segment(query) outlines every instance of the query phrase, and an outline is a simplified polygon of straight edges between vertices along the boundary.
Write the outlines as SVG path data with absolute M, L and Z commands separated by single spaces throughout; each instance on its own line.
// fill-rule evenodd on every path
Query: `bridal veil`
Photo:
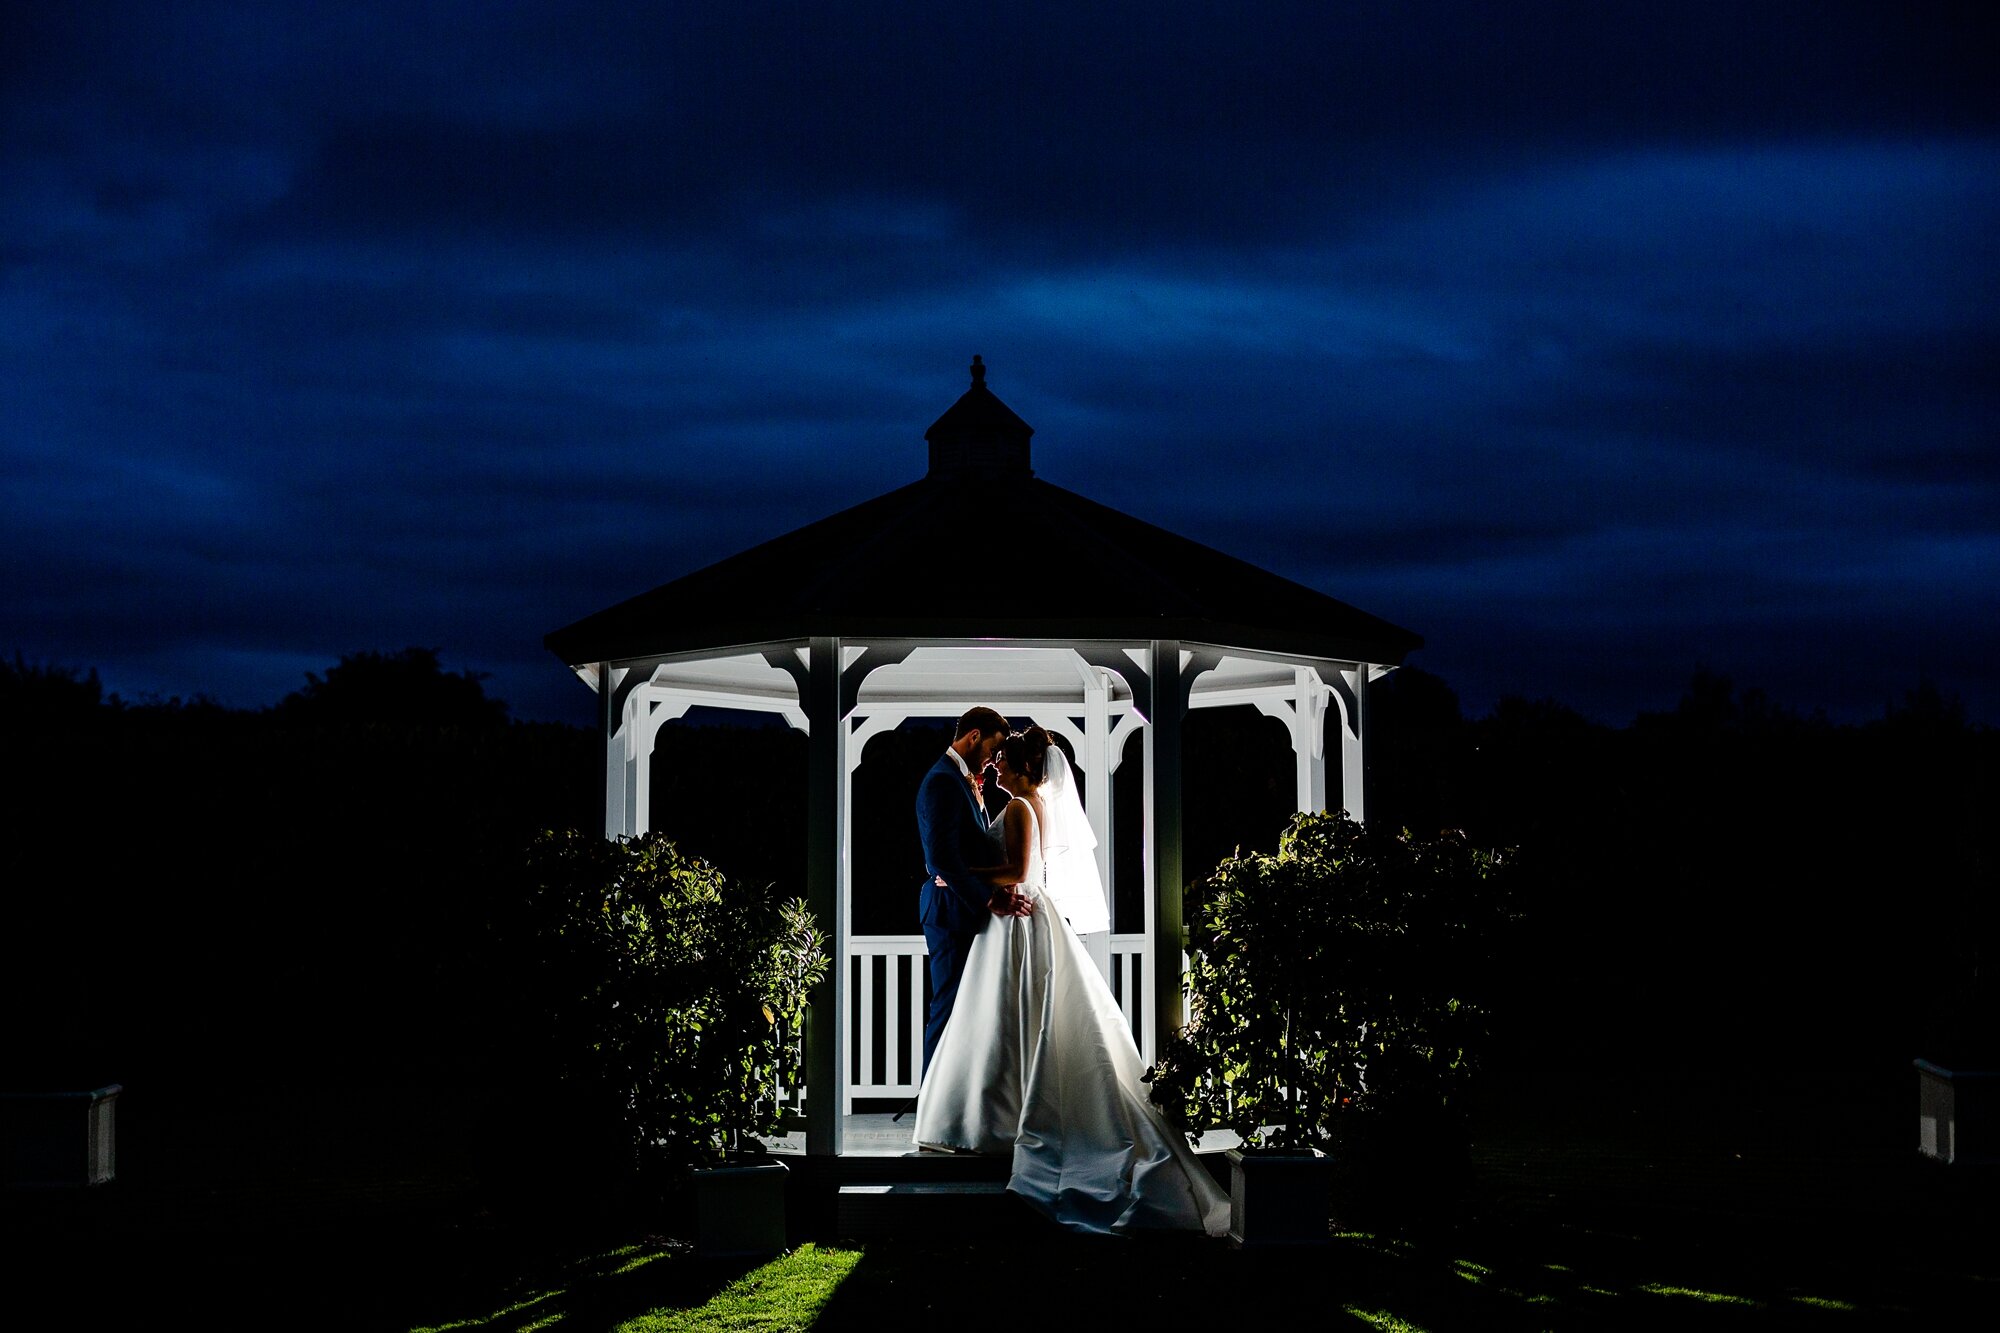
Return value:
M 1068 759 L 1060 747 L 1049 745 L 1042 794 L 1049 824 L 1043 843 L 1047 893 L 1078 936 L 1110 929 L 1109 910 L 1094 851 L 1098 843 L 1086 817 Z

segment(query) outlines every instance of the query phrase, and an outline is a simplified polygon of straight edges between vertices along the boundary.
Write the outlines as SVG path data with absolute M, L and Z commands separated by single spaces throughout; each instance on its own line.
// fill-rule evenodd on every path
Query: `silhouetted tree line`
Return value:
M 1553 1060 L 1571 1043 L 1580 1057 L 1691 1066 L 1721 1060 L 1866 1071 L 1902 1067 L 1914 1053 L 1962 1040 L 1972 1017 L 1965 994 L 1979 976 L 1990 1006 L 2000 884 L 1992 847 L 2000 780 L 2000 731 L 1969 724 L 1959 701 L 1921 683 L 1871 724 L 1841 725 L 1784 708 L 1720 675 L 1698 673 L 1673 712 L 1643 714 L 1621 729 L 1592 723 L 1554 700 L 1505 699 L 1485 718 L 1465 719 L 1441 680 L 1405 668 L 1375 696 L 1372 800 L 1390 820 L 1417 828 L 1460 827 L 1479 845 L 1518 845 L 1532 866 L 1536 897 L 1513 1009 L 1515 1046 Z
M 7 758 L 0 1082 L 289 1077 L 388 1082 L 441 1076 L 499 1083 L 540 1077 L 523 1050 L 508 919 L 520 849 L 538 828 L 601 828 L 599 741 L 585 729 L 512 721 L 474 673 L 445 672 L 431 650 L 352 654 L 271 708 L 239 711 L 201 699 L 128 701 L 105 695 L 95 672 L 0 661 L 0 750 Z M 1506 699 L 1487 716 L 1467 719 L 1444 681 L 1405 667 L 1372 694 L 1370 821 L 1427 833 L 1457 827 L 1476 845 L 1518 847 L 1531 873 L 1515 980 L 1503 1010 L 1503 1052 L 1518 1062 L 1687 1065 L 1750 1060 L 1880 1067 L 1905 1061 L 1931 1038 L 1953 988 L 1991 961 L 1996 877 L 1990 843 L 2000 733 L 1968 723 L 1956 702 L 1920 685 L 1876 723 L 1843 726 L 1789 711 L 1718 676 L 1697 676 L 1678 708 L 1611 729 L 1550 700 Z M 804 890 L 805 737 L 783 726 L 728 725 L 698 714 L 662 729 L 654 781 L 654 825 L 734 877 Z M 1197 877 L 1234 849 L 1269 850 L 1292 812 L 1292 764 L 1285 728 L 1245 708 L 1196 712 L 1186 730 L 1186 866 Z M 858 929 L 899 931 L 921 869 L 908 798 L 946 737 L 946 724 L 914 722 L 871 743 L 854 792 Z M 1116 778 L 1120 918 L 1137 920 L 1141 768 L 1136 740 Z
M 236 711 L 204 699 L 127 701 L 104 696 L 96 673 L 0 662 L 0 744 L 7 787 L 0 822 L 7 860 L 0 985 L 5 1007 L 0 1082 L 305 1077 L 397 1080 L 422 1072 L 461 1073 L 466 1035 L 480 1032 L 479 995 L 463 982 L 487 926 L 489 893 L 533 830 L 551 824 L 593 826 L 601 769 L 589 737 L 568 726 L 511 722 L 473 674 L 442 671 L 432 650 L 352 654 L 270 709 Z

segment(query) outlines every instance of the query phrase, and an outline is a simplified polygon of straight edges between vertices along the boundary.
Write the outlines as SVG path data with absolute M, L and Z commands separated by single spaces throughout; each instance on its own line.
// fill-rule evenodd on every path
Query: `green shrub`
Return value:
M 1277 854 L 1228 858 L 1190 895 L 1190 1022 L 1170 1038 L 1152 1077 L 1154 1101 L 1197 1127 L 1228 1127 L 1250 1147 L 1324 1148 L 1352 1117 L 1398 1111 L 1423 1114 L 1456 1110 L 1489 1037 L 1491 980 L 1503 929 L 1512 917 L 1505 883 L 1510 854 L 1473 849 L 1457 833 L 1423 840 L 1369 830 L 1342 814 L 1299 814 L 1281 837 Z
M 829 967 L 825 941 L 803 901 L 781 899 L 774 887 L 731 882 L 711 863 L 686 856 L 659 834 L 612 841 L 570 830 L 542 834 L 529 848 L 527 913 L 540 954 L 539 997 L 565 1073 L 602 1097 L 601 1108 L 622 1125 L 629 1164 L 640 1177 L 658 1179 L 757 1148 L 751 1136 L 772 1134 L 781 1124 L 780 1094 L 797 1086 L 802 1066 L 801 1036 L 809 992 Z

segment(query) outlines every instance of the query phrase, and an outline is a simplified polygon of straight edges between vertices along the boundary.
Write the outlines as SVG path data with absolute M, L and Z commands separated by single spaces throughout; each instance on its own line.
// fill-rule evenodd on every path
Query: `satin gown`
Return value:
M 1118 1005 L 1076 935 L 1044 894 L 1039 830 L 1030 826 L 1027 891 L 1038 909 L 1026 918 L 992 918 L 973 942 L 953 1012 L 921 1085 L 914 1136 L 917 1144 L 1012 1156 L 1009 1189 L 1067 1228 L 1106 1235 L 1162 1229 L 1227 1234 L 1230 1198 L 1148 1099 L 1140 1056 Z

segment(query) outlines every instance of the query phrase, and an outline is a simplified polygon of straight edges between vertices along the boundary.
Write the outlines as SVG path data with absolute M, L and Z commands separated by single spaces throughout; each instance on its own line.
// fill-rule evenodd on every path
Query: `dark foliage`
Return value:
M 105 700 L 99 676 L 94 668 L 85 673 L 80 669 L 45 663 L 30 663 L 17 654 L 11 663 L 0 659 L 0 723 L 11 737 L 29 730 L 48 731 L 87 720 Z
M 485 673 L 443 671 L 436 649 L 409 647 L 395 653 L 363 652 L 346 655 L 322 677 L 308 672 L 306 687 L 285 697 L 277 707 L 290 720 L 320 724 L 416 729 L 491 728 L 506 721 L 507 704 L 487 697 L 481 684 Z
M 800 1086 L 801 1040 L 809 991 L 830 965 L 825 942 L 801 899 L 782 896 L 772 884 L 731 880 L 714 864 L 689 856 L 659 834 L 618 841 L 567 829 L 538 836 L 526 853 L 518 917 L 520 935 L 506 952 L 519 963 L 514 977 L 549 1046 L 550 1064 L 583 1089 L 600 1126 L 619 1125 L 625 1168 L 641 1179 L 672 1182 L 692 1167 L 717 1164 L 779 1128 L 781 1094 Z
M 1189 1024 L 1168 1042 L 1153 1073 L 1154 1099 L 1195 1126 L 1229 1127 L 1250 1147 L 1327 1148 L 1356 1117 L 1405 1114 L 1429 1118 L 1461 1115 L 1474 1072 L 1488 1053 L 1495 973 L 1514 917 L 1507 854 L 1474 849 L 1458 834 L 1422 839 L 1365 827 L 1341 814 L 1297 814 L 1279 840 L 1277 853 L 1228 858 L 1190 893 Z

